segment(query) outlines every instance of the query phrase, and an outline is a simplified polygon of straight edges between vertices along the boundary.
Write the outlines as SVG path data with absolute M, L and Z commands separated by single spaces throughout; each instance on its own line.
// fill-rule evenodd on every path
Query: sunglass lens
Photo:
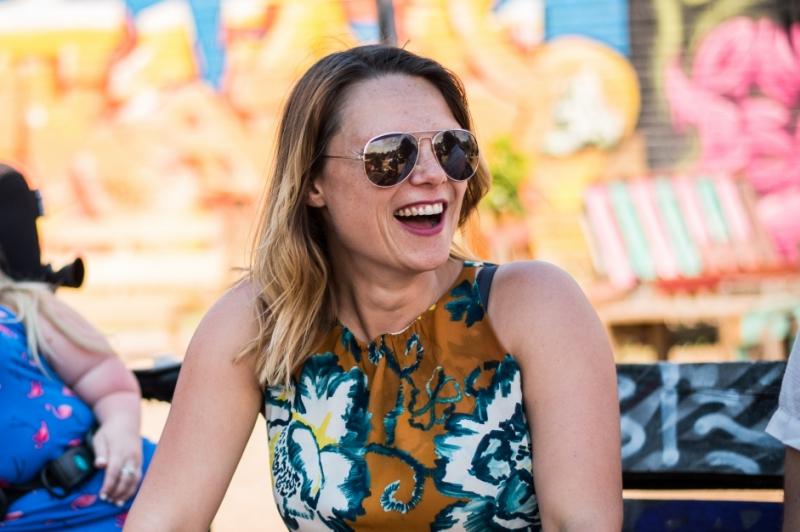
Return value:
M 393 133 L 371 140 L 365 150 L 364 159 L 365 171 L 368 178 L 372 183 L 380 187 L 390 187 L 398 184 L 406 178 L 413 168 L 416 162 L 418 151 L 418 145 L 415 138 L 408 134 L 401 134 Z
M 460 181 L 468 179 L 474 175 L 479 161 L 479 150 L 476 138 L 470 132 L 462 130 L 446 130 L 438 133 L 433 139 L 435 154 L 446 174 L 453 180 Z

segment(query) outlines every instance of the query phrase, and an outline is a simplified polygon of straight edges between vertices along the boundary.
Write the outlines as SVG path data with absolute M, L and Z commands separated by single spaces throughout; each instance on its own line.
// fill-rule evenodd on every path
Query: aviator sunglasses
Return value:
M 384 133 L 369 140 L 364 147 L 363 154 L 355 157 L 328 155 L 324 157 L 339 159 L 362 160 L 366 177 L 374 185 L 383 188 L 393 187 L 403 182 L 411 173 L 417 162 L 421 141 L 426 138 L 430 140 L 433 153 L 448 178 L 457 181 L 466 181 L 476 173 L 479 161 L 479 150 L 476 138 L 471 132 L 460 129 L 450 129 L 436 132 L 432 137 L 415 138 L 414 133 L 433 133 L 429 132 Z

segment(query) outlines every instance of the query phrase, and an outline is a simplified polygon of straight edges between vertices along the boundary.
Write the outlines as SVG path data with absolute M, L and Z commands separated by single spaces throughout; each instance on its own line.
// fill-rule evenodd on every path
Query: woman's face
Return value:
M 326 154 L 347 157 L 360 155 L 368 139 L 389 132 L 425 132 L 415 135 L 420 143 L 417 162 L 410 176 L 400 184 L 390 188 L 378 188 L 365 178 L 363 160 L 327 159 L 322 174 L 315 179 L 308 197 L 308 204 L 321 210 L 334 263 L 344 260 L 377 265 L 413 272 L 433 270 L 447 262 L 467 183 L 449 180 L 432 152 L 430 138 L 438 130 L 460 128 L 440 92 L 433 84 L 421 78 L 398 75 L 392 75 L 359 83 L 352 87 L 341 111 L 341 129 L 331 140 Z M 408 215 L 421 209 L 441 211 L 439 215 Z

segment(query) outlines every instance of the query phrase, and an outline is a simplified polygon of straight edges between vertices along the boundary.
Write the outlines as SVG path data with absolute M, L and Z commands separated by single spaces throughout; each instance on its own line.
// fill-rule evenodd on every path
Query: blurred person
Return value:
M 789 357 L 781 388 L 778 408 L 766 428 L 766 432 L 782 442 L 786 447 L 784 474 L 784 501 L 783 532 L 794 532 L 800 529 L 800 342 L 796 337 Z M 800 31 L 792 31 L 793 25 L 796 29 L 800 28 L 800 0 L 788 0 L 778 3 L 779 18 L 790 39 L 794 41 L 800 37 Z M 792 42 L 796 49 L 800 49 L 800 43 Z
M 779 400 L 779 406 L 766 428 L 766 432 L 779 440 L 786 446 L 784 484 L 784 513 L 783 530 L 787 532 L 800 530 L 800 342 L 796 338 L 789 359 L 783 380 Z
M 0 164 L 0 424 L 3 450 L 0 454 L 0 529 L 9 531 L 74 530 L 93 532 L 120 530 L 155 445 L 139 438 L 140 396 L 137 380 L 116 356 L 102 335 L 52 292 L 58 285 L 80 286 L 84 277 L 81 259 L 57 272 L 41 264 L 36 219 L 40 213 L 39 203 L 20 173 Z
M 205 531 L 213 520 L 260 412 L 266 416 L 274 496 L 284 521 L 291 530 L 473 530 L 618 531 L 623 523 L 619 419 L 615 365 L 603 326 L 576 284 L 561 270 L 541 262 L 517 262 L 497 267 L 469 261 L 453 244 L 454 231 L 464 227 L 492 180 L 480 157 L 462 84 L 451 72 L 435 62 L 395 47 L 377 45 L 354 48 L 322 58 L 303 75 L 288 98 L 279 129 L 277 152 L 250 274 L 221 297 L 202 321 L 188 349 L 162 439 L 125 527 L 125 531 Z M 457 144 L 466 164 L 445 165 Z

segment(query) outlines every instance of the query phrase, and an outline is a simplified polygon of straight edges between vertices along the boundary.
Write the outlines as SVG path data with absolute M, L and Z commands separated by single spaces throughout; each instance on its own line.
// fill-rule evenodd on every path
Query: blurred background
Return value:
M 268 171 L 280 106 L 293 81 L 314 61 L 335 50 L 388 37 L 451 68 L 464 80 L 483 153 L 493 173 L 494 185 L 463 240 L 479 258 L 497 262 L 533 258 L 554 262 L 572 274 L 586 291 L 608 329 L 618 362 L 772 360 L 786 358 L 800 318 L 800 27 L 794 0 L 104 0 L 0 0 L 0 161 L 18 167 L 44 196 L 46 216 L 40 220 L 44 260 L 58 267 L 80 254 L 87 262 L 87 283 L 78 291 L 61 290 L 63 297 L 106 333 L 131 368 L 180 360 L 203 313 L 246 267 L 257 207 Z M 270 496 L 265 429 L 261 419 L 213 530 L 264 530 L 280 522 Z M 157 439 L 169 405 L 152 403 L 145 406 L 145 433 Z

